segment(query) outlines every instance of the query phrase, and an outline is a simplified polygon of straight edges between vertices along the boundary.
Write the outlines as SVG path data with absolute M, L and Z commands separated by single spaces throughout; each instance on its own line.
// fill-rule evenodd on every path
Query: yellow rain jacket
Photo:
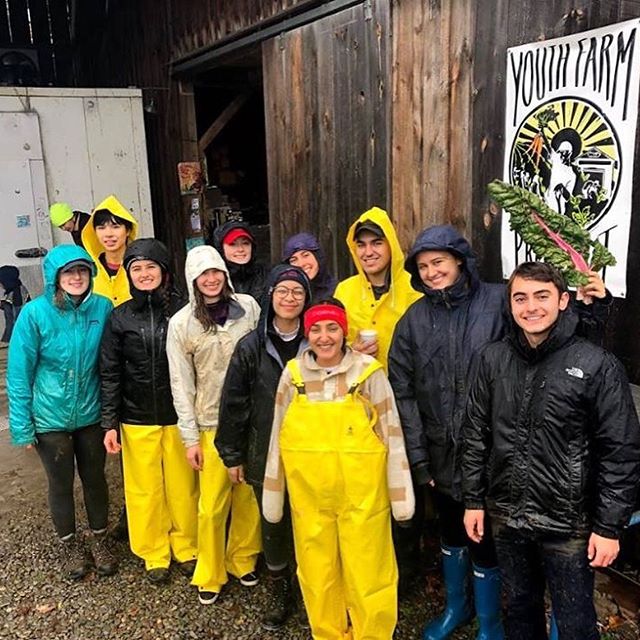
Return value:
M 125 269 L 121 266 L 115 276 L 111 277 L 98 258 L 105 250 L 99 241 L 91 218 L 83 229 L 81 238 L 83 245 L 93 260 L 97 268 L 97 274 L 94 278 L 93 291 L 108 298 L 117 306 L 130 299 L 129 283 Z M 94 211 L 106 209 L 116 216 L 132 223 L 133 227 L 128 238 L 128 244 L 136 238 L 138 231 L 138 223 L 129 210 L 121 204 L 115 196 L 110 195 L 95 207 Z
M 314 640 L 391 640 L 397 617 L 397 570 L 391 534 L 390 510 L 398 520 L 411 519 L 415 503 L 399 420 L 390 386 L 379 362 L 369 356 L 348 350 L 341 364 L 329 373 L 317 365 L 309 351 L 288 363 L 278 388 L 263 494 L 263 513 L 268 522 L 277 522 L 282 518 L 285 486 L 290 500 L 298 574 Z
M 378 333 L 379 352 L 377 358 L 386 371 L 388 353 L 396 324 L 408 308 L 423 295 L 412 288 L 409 274 L 404 268 L 404 256 L 394 228 L 386 212 L 375 206 L 361 215 L 350 228 L 346 240 L 358 274 L 339 282 L 334 295 L 346 306 L 349 328 L 348 342 L 352 343 L 357 339 L 359 331 L 367 329 L 375 329 Z M 364 272 L 357 257 L 354 234 L 357 223 L 370 220 L 382 228 L 391 250 L 390 285 L 389 291 L 376 300 L 371 285 Z

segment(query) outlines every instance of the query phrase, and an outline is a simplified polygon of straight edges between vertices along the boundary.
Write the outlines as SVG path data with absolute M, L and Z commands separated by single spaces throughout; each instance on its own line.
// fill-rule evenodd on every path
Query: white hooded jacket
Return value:
M 218 252 L 211 246 L 198 246 L 188 252 L 185 265 L 185 275 L 190 302 L 173 316 L 169 323 L 167 339 L 167 354 L 169 363 L 172 393 L 182 439 L 187 448 L 200 442 L 200 431 L 217 429 L 220 396 L 228 365 L 237 342 L 256 327 L 260 313 L 260 307 L 250 295 L 233 293 L 230 302 L 229 317 L 223 326 L 207 332 L 194 315 L 195 303 L 194 280 L 208 269 L 216 269 L 225 272 L 229 286 L 233 288 L 226 265 Z

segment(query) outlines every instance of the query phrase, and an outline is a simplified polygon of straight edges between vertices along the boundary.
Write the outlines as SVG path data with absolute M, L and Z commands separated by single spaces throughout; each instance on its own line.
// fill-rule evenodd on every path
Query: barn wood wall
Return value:
M 185 253 L 184 239 L 190 235 L 187 209 L 189 200 L 179 195 L 176 166 L 178 162 L 199 160 L 192 85 L 187 81 L 181 82 L 171 76 L 170 62 L 228 36 L 252 27 L 282 12 L 317 4 L 318 0 L 209 0 L 140 0 L 136 2 L 118 0 L 108 3 L 109 13 L 104 13 L 105 3 L 100 0 L 84 0 L 77 4 L 78 10 L 76 51 L 77 83 L 82 86 L 134 86 L 143 88 L 147 111 L 145 115 L 150 177 L 156 235 L 169 246 L 178 273 L 182 271 Z
M 28 0 L 7 0 L 0 3 L 0 48 L 13 49 L 27 49 L 37 51 L 41 86 L 67 86 L 73 84 L 73 58 L 71 38 L 70 4 L 68 0 Z
M 173 32 L 172 51 L 173 59 L 182 57 L 225 38 L 289 11 L 307 8 L 322 3 L 318 0 L 219 0 L 197 1 L 171 0 Z
M 376 1 L 367 8 L 361 5 L 342 11 L 263 43 L 263 65 L 272 250 L 273 258 L 279 257 L 284 239 L 295 232 L 307 230 L 317 234 L 326 250 L 334 272 L 344 276 L 351 272 L 352 264 L 344 240 L 349 225 L 360 213 L 374 205 L 387 209 L 389 102 L 389 4 L 385 1 Z
M 463 231 L 471 222 L 470 200 L 472 187 L 471 124 L 472 100 L 472 63 L 473 31 L 476 3 L 471 0 L 457 0 L 450 2 L 394 0 L 392 7 L 393 22 L 392 101 L 392 167 L 391 172 L 392 210 L 403 246 L 408 247 L 420 229 L 431 224 L 449 222 Z

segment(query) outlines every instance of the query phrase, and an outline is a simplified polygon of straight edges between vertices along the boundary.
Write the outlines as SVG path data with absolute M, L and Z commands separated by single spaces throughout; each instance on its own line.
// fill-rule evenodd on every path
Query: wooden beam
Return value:
M 210 126 L 200 139 L 198 143 L 200 154 L 203 155 L 207 148 L 247 101 L 251 94 L 249 92 L 238 95 L 232 101 L 222 112 Z

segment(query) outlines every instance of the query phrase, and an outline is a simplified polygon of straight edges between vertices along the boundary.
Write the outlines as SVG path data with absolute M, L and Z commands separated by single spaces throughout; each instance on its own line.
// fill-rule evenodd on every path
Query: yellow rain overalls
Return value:
M 145 561 L 146 570 L 169 567 L 172 556 L 180 563 L 195 559 L 197 555 L 197 519 L 198 485 L 196 472 L 189 465 L 177 426 L 147 426 L 122 424 L 121 431 L 124 486 L 130 545 L 133 552 Z
M 219 592 L 228 579 L 227 572 L 239 578 L 255 569 L 257 557 L 261 550 L 261 538 L 259 510 L 253 489 L 246 483 L 232 485 L 225 466 L 214 445 L 214 431 L 204 431 L 199 435 L 204 459 L 203 468 L 200 472 L 200 499 L 198 505 L 198 542 L 199 550 L 198 559 L 192 582 L 200 591 Z M 231 517 L 227 537 L 227 520 L 231 510 Z
M 374 432 L 377 416 L 375 409 L 359 392 L 360 386 L 369 375 L 383 366 L 377 362 L 371 363 L 342 399 L 334 401 L 309 401 L 297 361 L 291 361 L 287 364 L 297 391 L 284 417 L 279 441 L 282 461 L 291 506 L 298 576 L 314 639 L 319 640 L 391 640 L 397 618 L 397 569 L 391 533 L 390 504 L 387 486 L 387 449 Z

